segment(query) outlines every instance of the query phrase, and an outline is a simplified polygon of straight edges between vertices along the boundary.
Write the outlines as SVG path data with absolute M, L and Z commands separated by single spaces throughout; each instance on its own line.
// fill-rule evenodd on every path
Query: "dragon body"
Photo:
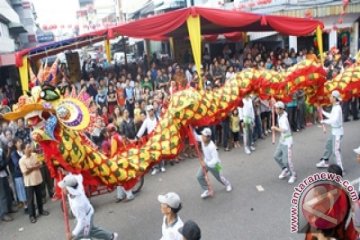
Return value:
M 326 82 L 326 73 L 321 64 L 310 61 L 305 61 L 298 64 L 281 73 L 269 70 L 247 69 L 238 73 L 231 79 L 226 82 L 223 87 L 208 91 L 189 89 L 178 92 L 171 96 L 170 102 L 166 111 L 162 116 L 155 129 L 141 145 L 131 145 L 119 151 L 112 157 L 108 157 L 100 151 L 88 138 L 85 132 L 91 123 L 89 108 L 90 100 L 84 92 L 61 94 L 58 89 L 44 86 L 33 87 L 30 96 L 22 96 L 12 112 L 3 115 L 4 119 L 11 120 L 23 117 L 27 118 L 27 123 L 33 128 L 32 137 L 43 149 L 45 161 L 53 177 L 57 177 L 56 167 L 61 167 L 70 172 L 82 173 L 86 182 L 96 185 L 101 184 L 109 186 L 122 185 L 127 189 L 131 188 L 142 175 L 153 165 L 163 159 L 170 159 L 178 155 L 190 126 L 203 126 L 217 122 L 225 118 L 231 110 L 238 106 L 242 98 L 249 94 L 256 94 L 263 98 L 274 98 L 278 100 L 289 101 L 293 92 L 303 88 L 310 103 L 327 103 L 327 96 L 330 91 L 337 89 L 341 90 L 345 98 L 359 95 L 360 71 L 360 65 L 359 60 L 333 81 Z

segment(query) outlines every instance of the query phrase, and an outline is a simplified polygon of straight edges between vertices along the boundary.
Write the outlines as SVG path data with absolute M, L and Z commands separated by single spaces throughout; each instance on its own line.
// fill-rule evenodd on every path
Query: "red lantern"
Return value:
M 55 30 L 57 29 L 57 25 L 55 23 L 53 26 L 54 31 Z
M 42 28 L 44 30 L 48 30 L 48 26 L 47 25 L 43 25 Z
M 341 18 L 339 18 L 337 22 L 340 24 L 342 24 L 343 23 L 343 19 Z
M 60 29 L 64 29 L 65 26 L 64 25 L 60 25 Z
M 70 24 L 66 27 L 71 28 L 72 28 L 72 24 Z

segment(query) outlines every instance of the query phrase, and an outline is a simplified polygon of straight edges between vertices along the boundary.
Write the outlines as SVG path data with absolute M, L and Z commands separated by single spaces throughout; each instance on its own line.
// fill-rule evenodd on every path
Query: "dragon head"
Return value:
M 27 94 L 22 96 L 18 99 L 18 103 L 13 106 L 12 112 L 3 114 L 3 118 L 9 121 L 24 118 L 26 125 L 33 129 L 32 134 L 35 141 L 46 140 L 54 140 L 54 132 L 57 125 L 75 130 L 82 130 L 87 128 L 90 122 L 89 106 L 92 99 L 84 92 L 76 93 L 75 88 L 70 92 L 64 89 L 61 90 L 49 85 L 44 85 L 42 86 L 35 86 Z

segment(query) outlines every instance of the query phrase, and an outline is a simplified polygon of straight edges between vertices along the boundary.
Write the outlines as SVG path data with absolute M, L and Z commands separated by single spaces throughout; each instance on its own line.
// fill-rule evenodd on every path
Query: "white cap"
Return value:
M 358 148 L 354 149 L 354 152 L 359 155 L 360 155 L 360 145 Z
M 278 108 L 285 109 L 285 104 L 281 101 L 279 101 L 275 103 L 275 108 Z
M 212 135 L 212 132 L 210 128 L 204 128 L 201 133 L 203 135 L 209 137 Z
M 160 195 L 158 196 L 158 200 L 159 202 L 167 205 L 171 208 L 176 209 L 180 207 L 181 202 L 180 198 L 178 194 L 173 192 L 170 192 L 164 195 Z
M 154 109 L 153 105 L 149 105 L 146 107 L 146 111 L 150 111 Z
M 331 95 L 335 98 L 340 101 L 342 101 L 341 95 L 339 91 L 337 90 L 333 90 L 335 91 L 332 91 Z
M 77 186 L 78 182 L 75 176 L 71 174 L 69 174 L 65 176 L 62 181 L 59 182 L 58 185 L 60 188 L 71 187 Z
M 58 186 L 63 189 L 64 188 L 66 188 L 68 192 L 72 195 L 76 196 L 79 195 L 84 194 L 83 185 L 82 186 L 83 178 L 81 174 L 77 175 L 69 174 L 63 178 L 63 180 L 58 183 Z

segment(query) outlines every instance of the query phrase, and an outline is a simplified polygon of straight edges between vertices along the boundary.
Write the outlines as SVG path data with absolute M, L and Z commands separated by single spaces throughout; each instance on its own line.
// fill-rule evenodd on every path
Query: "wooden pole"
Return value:
M 320 123 L 323 119 L 322 108 L 319 106 L 317 108 L 318 116 Z M 322 123 L 322 128 L 325 135 L 327 131 L 325 125 L 325 124 Z
M 65 231 L 66 237 L 67 240 L 71 240 L 71 234 L 69 221 L 68 214 L 68 210 L 66 202 L 66 197 L 64 191 L 61 191 L 61 198 L 63 210 L 64 216 Z M 62 172 L 59 170 L 58 169 L 58 173 L 60 177 L 60 181 L 62 180 L 63 176 Z

